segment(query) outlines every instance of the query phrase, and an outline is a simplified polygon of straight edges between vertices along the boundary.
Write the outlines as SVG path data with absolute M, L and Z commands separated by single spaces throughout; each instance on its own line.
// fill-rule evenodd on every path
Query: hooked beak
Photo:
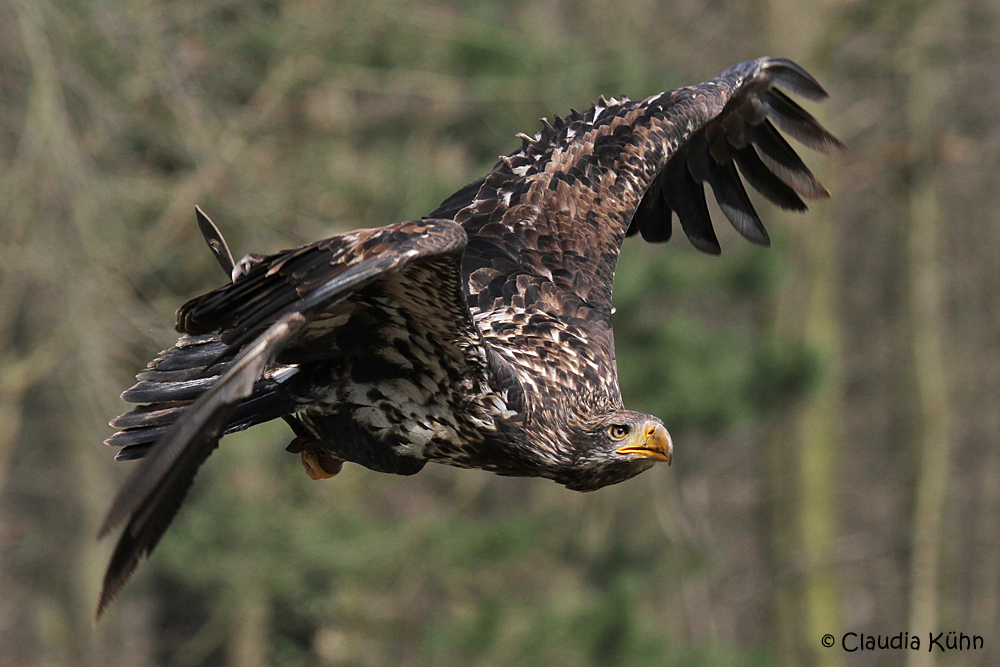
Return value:
M 639 443 L 627 445 L 616 450 L 619 454 L 630 455 L 640 458 L 651 459 L 657 461 L 665 461 L 669 466 L 672 460 L 672 440 L 668 432 L 661 423 L 648 422 L 642 431 L 642 435 L 639 439 Z

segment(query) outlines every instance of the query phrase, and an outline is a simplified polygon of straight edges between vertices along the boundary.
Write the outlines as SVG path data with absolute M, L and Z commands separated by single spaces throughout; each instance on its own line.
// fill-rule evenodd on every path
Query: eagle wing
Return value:
M 426 219 L 348 233 L 268 257 L 247 257 L 235 268 L 235 282 L 186 303 L 178 312 L 177 330 L 189 335 L 160 357 L 124 397 L 148 403 L 112 422 L 129 427 L 108 441 L 140 448 L 143 428 L 152 427 L 159 438 L 134 455 L 145 457 L 119 490 L 100 530 L 101 537 L 126 521 L 126 526 L 113 553 L 99 602 L 99 613 L 119 590 L 142 557 L 151 551 L 173 518 L 198 469 L 233 422 L 240 404 L 275 393 L 275 380 L 264 377 L 275 367 L 295 370 L 297 364 L 342 354 L 365 357 L 361 373 L 377 372 L 388 355 L 399 355 L 397 335 L 411 349 L 433 343 L 433 355 L 414 354 L 404 362 L 412 374 L 431 374 L 425 385 L 443 385 L 458 372 L 486 377 L 486 355 L 461 293 L 460 266 L 467 235 L 458 224 L 445 220 Z M 380 327 L 340 327 L 345 308 Z M 163 414 L 168 414 L 173 422 L 164 429 Z M 191 399 L 192 390 L 197 397 L 178 407 L 178 399 Z
M 485 336 L 510 363 L 525 370 L 521 382 L 533 386 L 536 405 L 560 406 L 586 392 L 613 405 L 620 404 L 611 323 L 611 293 L 616 262 L 624 237 L 638 234 L 651 243 L 669 240 L 674 213 L 693 246 L 708 253 L 720 253 L 705 199 L 704 183 L 709 183 L 724 214 L 747 240 L 767 246 L 769 239 L 739 176 L 773 202 L 786 209 L 805 210 L 804 200 L 829 196 L 774 125 L 811 148 L 830 154 L 845 147 L 780 88 L 816 101 L 827 96 L 822 87 L 799 66 L 785 59 L 763 58 L 734 66 L 712 81 L 636 101 L 603 99 L 591 109 L 548 123 L 533 137 L 524 136 L 521 149 L 501 159 L 494 171 L 450 197 L 431 216 L 454 215 L 470 235 L 463 270 L 469 308 Z

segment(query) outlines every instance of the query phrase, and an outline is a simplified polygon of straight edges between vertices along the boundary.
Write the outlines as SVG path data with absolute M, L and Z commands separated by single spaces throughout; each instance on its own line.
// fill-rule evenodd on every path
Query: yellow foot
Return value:
M 332 456 L 321 447 L 317 441 L 297 436 L 288 446 L 285 450 L 294 453 L 300 453 L 302 463 L 307 475 L 313 480 L 326 479 L 333 477 L 342 470 L 343 461 Z

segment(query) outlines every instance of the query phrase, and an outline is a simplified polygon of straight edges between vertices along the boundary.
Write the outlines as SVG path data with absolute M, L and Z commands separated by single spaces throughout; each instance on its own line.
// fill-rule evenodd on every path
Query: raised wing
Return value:
M 610 319 L 613 276 L 623 238 L 639 232 L 647 241 L 667 241 L 674 213 L 688 237 L 700 251 L 720 252 L 705 200 L 704 183 L 711 185 L 722 210 L 741 234 L 756 244 L 770 243 L 743 186 L 739 173 L 768 199 L 788 209 L 805 210 L 803 199 L 829 196 L 777 130 L 775 124 L 808 146 L 827 153 L 842 150 L 844 146 L 778 87 L 811 99 L 822 99 L 827 94 L 811 76 L 789 60 L 764 58 L 734 66 L 712 81 L 639 100 L 602 100 L 590 110 L 548 123 L 533 137 L 522 136 L 522 149 L 503 158 L 493 172 L 450 197 L 433 215 L 454 215 L 470 235 L 463 268 L 469 306 L 484 335 L 513 363 L 546 366 L 545 359 L 518 360 L 526 336 L 553 339 L 578 351 L 575 374 L 613 403 L 619 402 Z M 524 323 L 532 320 L 538 325 L 529 334 Z M 567 358 L 559 359 L 560 368 L 567 369 Z
M 361 356 L 360 373 L 400 372 L 386 363 L 387 356 L 400 357 L 389 336 L 406 336 L 406 346 L 431 337 L 441 357 L 420 368 L 415 360 L 398 360 L 412 373 L 437 375 L 426 380 L 445 383 L 450 374 L 472 370 L 486 375 L 485 354 L 461 294 L 460 266 L 467 235 L 455 222 L 431 219 L 351 232 L 269 257 L 245 257 L 235 268 L 236 281 L 187 303 L 178 312 L 178 330 L 190 334 L 157 360 L 126 397 L 149 403 L 114 421 L 125 429 L 109 441 L 141 448 L 136 455 L 147 454 L 120 489 L 99 532 L 101 536 L 126 523 L 111 560 L 100 599 L 98 614 L 121 588 L 143 555 L 148 555 L 171 522 L 199 466 L 215 448 L 224 430 L 247 418 L 247 403 L 275 390 L 274 368 L 295 370 L 296 365 L 340 355 Z M 151 448 L 141 443 L 143 428 L 162 428 L 169 425 Z M 341 326 L 354 316 L 385 328 Z M 311 397 L 299 394 L 297 403 L 286 401 L 290 411 L 304 407 Z M 219 234 L 219 248 L 213 250 L 225 269 L 227 252 Z M 402 333 L 392 328 L 394 322 L 404 322 Z

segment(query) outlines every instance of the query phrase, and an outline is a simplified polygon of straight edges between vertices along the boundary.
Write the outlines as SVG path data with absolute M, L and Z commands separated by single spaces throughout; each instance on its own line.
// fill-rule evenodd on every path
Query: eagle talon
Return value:
M 317 441 L 299 436 L 295 438 L 286 448 L 288 452 L 301 454 L 301 461 L 307 475 L 313 480 L 328 479 L 337 475 L 342 469 L 343 461 L 332 456 L 322 448 Z

